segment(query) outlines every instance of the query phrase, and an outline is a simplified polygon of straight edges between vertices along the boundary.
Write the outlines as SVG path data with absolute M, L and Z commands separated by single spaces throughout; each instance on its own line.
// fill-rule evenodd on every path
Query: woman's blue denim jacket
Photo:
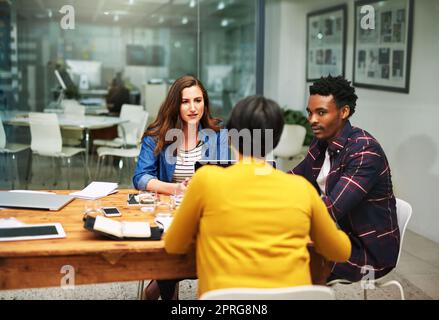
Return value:
M 151 179 L 157 179 L 164 182 L 172 182 L 176 163 L 176 144 L 170 144 L 164 147 L 158 155 L 153 154 L 156 146 L 156 142 L 154 138 L 150 136 L 143 137 L 141 149 L 133 178 L 133 184 L 136 189 L 141 190 L 145 190 L 148 183 Z M 218 133 L 210 129 L 203 129 L 200 125 L 199 130 L 199 140 L 204 142 L 202 149 L 202 160 L 230 160 L 230 150 L 228 144 L 228 138 L 227 129 L 221 129 Z

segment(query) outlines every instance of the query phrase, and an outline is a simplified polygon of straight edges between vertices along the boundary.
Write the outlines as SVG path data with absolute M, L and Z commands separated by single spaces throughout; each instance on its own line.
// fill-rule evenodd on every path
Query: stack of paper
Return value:
M 173 216 L 172 215 L 164 214 L 157 214 L 156 218 L 155 219 L 156 224 L 158 224 L 163 230 L 163 232 L 166 232 L 170 226 L 173 220 Z
M 75 197 L 76 198 L 91 200 L 92 200 L 104 197 L 110 194 L 117 192 L 118 183 L 98 182 L 91 182 L 87 187 L 80 191 L 76 192 L 70 193 L 70 195 Z
M 0 228 L 11 228 L 24 226 L 25 224 L 13 217 L 9 218 L 6 218 L 0 219 Z

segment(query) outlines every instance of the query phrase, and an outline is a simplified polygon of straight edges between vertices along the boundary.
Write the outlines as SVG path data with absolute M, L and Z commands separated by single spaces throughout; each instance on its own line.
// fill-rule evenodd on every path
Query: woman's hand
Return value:
M 185 186 L 186 187 L 187 187 L 191 179 L 192 178 L 184 178 L 186 179 L 182 182 Z
M 176 190 L 175 189 L 175 194 L 183 194 L 187 189 L 189 183 L 191 179 L 192 178 L 185 178 L 185 180 L 180 183 L 177 183 Z
M 181 194 L 183 194 L 187 189 L 187 185 L 185 181 L 184 181 L 180 183 L 176 183 L 176 187 L 175 192 L 176 195 Z

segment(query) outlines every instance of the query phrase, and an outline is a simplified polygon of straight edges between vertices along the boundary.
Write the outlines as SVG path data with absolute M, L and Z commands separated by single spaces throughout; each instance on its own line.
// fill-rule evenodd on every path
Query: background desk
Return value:
M 102 237 L 84 229 L 82 220 L 85 200 L 76 199 L 60 211 L 55 212 L 32 210 L 10 209 L 0 210 L 0 218 L 14 217 L 25 223 L 42 223 L 61 222 L 67 237 L 63 239 L 4 242 L 0 244 L 0 289 L 11 289 L 59 286 L 65 274 L 61 272 L 61 268 L 66 265 L 72 265 L 75 270 L 75 285 L 83 284 L 154 279 L 192 278 L 196 277 L 194 253 L 186 255 L 170 255 L 165 252 L 163 241 L 115 241 Z M 140 212 L 139 207 L 131 207 L 126 205 L 127 194 L 135 190 L 120 190 L 118 193 L 101 199 L 102 206 L 116 206 L 122 211 L 122 217 L 113 219 L 129 221 L 153 220 L 152 214 Z M 57 190 L 56 193 L 68 194 L 73 191 L 61 191 Z
M 60 127 L 65 129 L 80 130 L 84 130 L 85 149 L 86 147 L 85 160 L 85 165 L 89 173 L 89 161 L 90 139 L 90 131 L 92 130 L 106 128 L 118 125 L 129 121 L 127 120 L 122 120 L 118 117 L 87 116 L 81 117 L 83 118 L 70 117 L 63 114 L 59 114 L 58 119 Z M 28 113 L 22 112 L 15 112 L 6 112 L 1 114 L 3 122 L 12 125 L 16 125 L 29 126 L 29 120 Z M 84 183 L 87 184 L 88 180 Z

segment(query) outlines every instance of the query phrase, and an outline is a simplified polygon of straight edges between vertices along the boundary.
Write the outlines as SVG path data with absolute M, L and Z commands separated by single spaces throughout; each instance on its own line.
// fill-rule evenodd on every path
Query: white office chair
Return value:
M 122 170 L 124 166 L 124 159 L 132 159 L 136 162 L 140 152 L 140 147 L 141 141 L 148 119 L 148 112 L 141 110 L 136 113 L 136 121 L 131 129 L 135 129 L 135 139 L 134 148 L 122 148 L 100 147 L 97 150 L 98 159 L 97 164 L 97 174 L 96 178 L 98 181 L 101 169 L 101 165 L 107 156 L 119 158 L 119 183 L 121 183 L 122 177 Z M 130 162 L 128 162 L 128 167 L 132 173 L 133 170 L 130 169 Z
M 143 106 L 137 105 L 124 104 L 121 108 L 120 119 L 123 120 L 128 120 L 128 122 L 123 123 L 118 126 L 118 137 L 114 139 L 110 140 L 101 139 L 97 139 L 93 141 L 93 145 L 103 147 L 118 148 L 130 146 L 135 146 L 137 143 L 137 137 L 139 125 L 142 120 L 142 115 L 144 111 Z
M 335 300 L 335 296 L 332 289 L 324 286 L 309 285 L 305 286 L 300 286 L 281 288 L 231 288 L 214 290 L 204 293 L 200 298 L 200 300 Z
M 300 125 L 285 125 L 279 142 L 273 152 L 275 159 L 278 157 L 282 158 L 286 158 L 290 160 L 301 152 L 302 147 L 305 139 L 306 133 L 306 128 Z
M 18 167 L 16 154 L 25 150 L 29 149 L 29 145 L 13 143 L 7 143 L 6 135 L 1 117 L 0 118 L 0 154 L 5 154 L 6 158 L 11 160 L 10 162 L 13 167 L 14 176 L 11 177 L 12 189 L 15 189 L 15 180 L 19 178 Z M 5 167 L 4 169 L 5 173 L 9 171 L 8 159 L 4 163 Z M 6 177 L 6 174 L 2 175 Z
M 61 104 L 63 108 L 65 116 L 70 118 L 77 119 L 81 119 L 85 117 L 85 106 L 81 105 L 78 101 L 74 100 L 70 100 L 66 99 L 67 100 L 63 100 Z M 81 130 L 67 129 L 61 128 L 61 132 L 63 145 L 68 146 L 76 146 L 80 145 L 83 139 L 83 131 Z
M 397 266 L 401 255 L 403 241 L 406 229 L 407 226 L 412 214 L 412 209 L 411 205 L 407 202 L 403 200 L 396 198 L 396 210 L 398 222 L 398 226 L 400 231 L 400 244 L 398 256 L 395 268 L 395 270 Z M 379 288 L 386 287 L 391 285 L 395 285 L 399 289 L 401 296 L 401 300 L 405 300 L 403 288 L 401 284 L 397 280 L 385 281 L 388 276 L 393 270 L 391 272 L 380 278 L 374 280 L 369 278 L 367 281 L 372 287 L 374 286 Z M 343 279 L 337 279 L 327 283 L 328 286 L 332 286 L 336 284 L 350 284 L 354 283 Z M 364 299 L 367 300 L 367 290 L 366 285 L 363 289 L 364 295 Z
M 165 99 L 167 94 L 168 87 L 167 87 L 166 83 L 151 83 L 145 84 L 144 89 L 144 97 L 145 109 L 148 113 L 152 122 L 156 118 L 161 105 Z
M 29 118 L 31 137 L 31 148 L 34 155 L 52 158 L 52 165 L 55 159 L 66 159 L 68 166 L 68 182 L 67 187 L 70 188 L 71 158 L 75 155 L 86 152 L 84 148 L 64 147 L 62 145 L 62 141 L 61 132 L 57 116 L 56 114 L 46 113 L 29 113 Z M 29 176 L 32 172 L 32 160 L 30 163 Z M 84 175 L 86 174 L 85 161 L 85 157 L 83 157 L 84 165 Z M 55 185 L 60 176 L 55 174 Z M 28 177 L 28 181 L 30 181 L 30 177 Z

